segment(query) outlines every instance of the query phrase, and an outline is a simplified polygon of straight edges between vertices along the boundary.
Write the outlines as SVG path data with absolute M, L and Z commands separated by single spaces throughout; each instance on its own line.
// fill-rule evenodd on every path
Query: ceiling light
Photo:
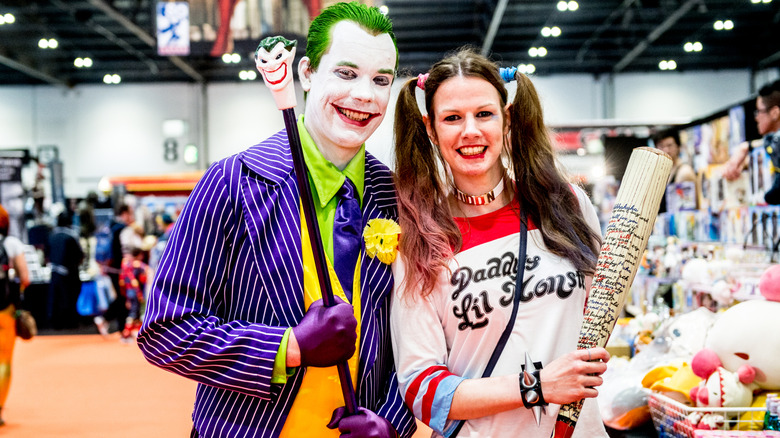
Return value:
M 384 15 L 387 15 L 389 12 L 389 8 L 385 5 L 381 5 L 379 8 L 380 13 Z
M 662 70 L 675 70 L 677 66 L 676 61 L 672 60 L 663 60 L 659 62 L 659 69 Z
M 734 24 L 732 20 L 716 20 L 713 25 L 714 29 L 719 31 L 722 30 L 731 30 L 734 28 Z
M 551 33 L 553 37 L 557 37 L 561 35 L 561 33 L 562 33 L 560 28 L 556 26 L 555 26 L 551 28 Z
M 756 4 L 761 3 L 762 0 L 751 0 L 751 3 Z
M 7 24 L 11 24 L 15 22 L 15 16 L 10 13 L 7 13 L 3 15 L 0 15 L 0 25 Z
M 579 6 L 577 2 L 573 0 L 572 0 L 568 2 L 568 8 L 570 11 L 574 11 L 578 9 Z
M 568 5 L 566 1 L 565 1 L 562 0 L 557 3 L 557 9 L 560 11 L 564 11 L 568 10 Z
M 697 41 L 695 42 L 686 42 L 684 45 L 684 50 L 687 52 L 698 52 L 702 51 L 703 47 L 702 43 Z
M 537 53 L 539 57 L 543 57 L 547 55 L 547 49 L 544 47 L 539 47 L 537 51 Z
M 551 29 L 548 27 L 543 27 L 541 31 L 541 35 L 544 37 L 550 37 L 551 35 Z
M 74 65 L 78 68 L 90 68 L 93 64 L 92 60 L 88 57 L 84 57 L 84 58 L 79 57 L 74 60 Z
M 521 73 L 526 74 L 531 74 L 535 72 L 535 66 L 532 64 L 520 64 L 519 66 L 518 64 L 518 69 Z
M 772 0 L 763 0 L 763 3 L 771 3 Z
M 39 40 L 38 44 L 39 48 L 46 49 L 56 49 L 58 46 L 58 42 L 56 39 L 52 38 L 48 39 L 43 38 Z
M 105 74 L 103 78 L 103 82 L 107 84 L 119 84 L 121 81 L 121 77 L 117 74 Z
M 242 80 L 255 80 L 257 76 L 257 73 L 253 70 L 243 70 L 239 72 L 239 78 Z
M 226 53 L 221 56 L 223 63 L 239 63 L 241 60 L 241 56 L 237 53 Z
M 535 47 L 531 47 L 528 51 L 529 56 L 533 57 L 537 57 L 538 55 L 538 49 Z

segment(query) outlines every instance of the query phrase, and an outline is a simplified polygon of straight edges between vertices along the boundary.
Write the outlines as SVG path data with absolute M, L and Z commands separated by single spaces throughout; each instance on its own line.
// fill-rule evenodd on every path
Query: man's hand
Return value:
M 394 427 L 384 418 L 365 408 L 359 407 L 357 413 L 345 417 L 346 412 L 345 407 L 340 407 L 334 410 L 331 422 L 326 426 L 330 429 L 338 428 L 341 434 L 340 438 L 393 438 L 397 437 L 397 433 Z
M 733 154 L 725 164 L 723 168 L 723 177 L 730 181 L 737 179 L 740 175 L 744 167 L 745 161 L 749 152 L 749 144 L 746 142 L 742 142 L 736 149 Z
M 318 300 L 311 304 L 307 312 L 299 325 L 293 328 L 288 345 L 288 350 L 296 345 L 300 353 L 300 366 L 326 367 L 333 366 L 348 359 L 355 353 L 357 336 L 356 332 L 357 322 L 354 316 L 352 306 L 342 300 L 337 299 L 337 304 L 327 308 L 323 306 L 322 300 Z M 298 364 L 292 363 L 288 360 L 288 366 L 295 366 Z

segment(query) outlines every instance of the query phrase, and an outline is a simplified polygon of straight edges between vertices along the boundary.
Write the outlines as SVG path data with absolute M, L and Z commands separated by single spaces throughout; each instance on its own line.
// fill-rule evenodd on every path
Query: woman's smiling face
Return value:
M 503 173 L 500 158 L 508 128 L 506 122 L 506 110 L 502 105 L 499 93 L 490 83 L 480 78 L 456 76 L 445 81 L 439 86 L 433 99 L 433 125 L 427 120 L 429 134 L 441 151 L 442 156 L 449 166 L 454 180 L 457 186 L 464 189 L 474 182 L 491 181 L 493 185 Z

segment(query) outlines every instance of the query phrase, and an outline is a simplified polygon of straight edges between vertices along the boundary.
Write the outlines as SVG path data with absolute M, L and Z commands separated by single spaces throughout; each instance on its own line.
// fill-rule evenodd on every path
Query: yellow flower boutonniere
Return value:
M 390 264 L 395 260 L 401 231 L 400 227 L 395 221 L 388 219 L 371 219 L 368 223 L 364 230 L 363 236 L 365 241 L 366 248 L 366 252 L 371 258 L 378 257 L 380 261 L 386 264 Z

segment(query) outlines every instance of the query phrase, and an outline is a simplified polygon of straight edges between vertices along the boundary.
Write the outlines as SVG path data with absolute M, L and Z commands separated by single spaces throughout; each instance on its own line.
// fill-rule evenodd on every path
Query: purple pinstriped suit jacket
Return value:
M 300 367 L 285 385 L 271 384 L 273 362 L 285 329 L 296 325 L 303 317 L 301 245 L 299 199 L 286 132 L 282 131 L 239 154 L 219 161 L 209 168 L 188 199 L 170 237 L 155 277 L 138 343 L 147 359 L 155 365 L 199 382 L 193 414 L 194 425 L 201 437 L 278 437 L 306 370 Z M 412 436 L 416 422 L 398 392 L 389 333 L 389 296 L 394 285 L 390 267 L 364 255 L 361 268 L 361 337 L 357 392 L 358 403 L 389 420 L 403 437 Z M 363 204 L 363 226 L 372 218 L 398 218 L 390 170 L 367 152 Z

